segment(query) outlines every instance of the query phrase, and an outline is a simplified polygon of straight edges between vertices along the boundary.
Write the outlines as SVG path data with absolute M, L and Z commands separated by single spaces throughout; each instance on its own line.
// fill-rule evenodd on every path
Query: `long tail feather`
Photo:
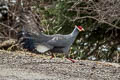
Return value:
M 18 31 L 18 36 L 17 34 L 18 38 L 19 44 L 21 44 L 23 48 L 27 49 L 31 51 L 35 50 L 34 49 L 34 40 L 28 32 L 25 32 L 24 27 L 19 33 Z

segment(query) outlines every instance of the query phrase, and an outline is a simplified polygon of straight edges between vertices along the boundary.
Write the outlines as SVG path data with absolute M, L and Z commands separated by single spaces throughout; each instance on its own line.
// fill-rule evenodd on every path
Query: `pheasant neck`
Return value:
M 78 33 L 79 35 L 79 30 L 76 28 L 74 28 L 73 33 L 72 31 L 71 36 L 76 37 L 77 37 Z

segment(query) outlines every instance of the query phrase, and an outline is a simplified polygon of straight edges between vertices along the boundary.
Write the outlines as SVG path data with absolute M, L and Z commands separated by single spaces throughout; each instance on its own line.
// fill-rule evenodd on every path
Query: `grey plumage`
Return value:
M 79 32 L 78 28 L 75 27 L 72 33 L 71 33 L 67 35 L 56 34 L 54 35 L 47 35 L 42 33 L 38 35 L 37 35 L 30 33 L 25 32 L 25 30 L 22 30 L 19 34 L 20 43 L 22 43 L 24 48 L 28 48 L 27 49 L 32 51 L 36 51 L 40 53 L 44 53 L 48 51 L 49 51 L 57 53 L 68 53 L 70 47 L 74 41 L 77 36 Z M 83 30 L 82 28 L 81 32 Z
M 66 58 L 70 60 L 74 63 L 76 61 L 71 60 L 73 59 L 67 58 L 68 56 L 68 52 L 70 47 L 74 41 L 77 36 L 79 32 L 79 31 L 83 31 L 84 29 L 80 26 L 75 26 L 75 28 L 72 33 L 71 33 L 67 35 L 56 34 L 54 35 L 47 35 L 41 32 L 42 28 L 41 29 L 40 25 L 37 25 L 34 19 L 34 17 L 32 13 L 30 12 L 21 12 L 24 14 L 21 14 L 21 18 L 22 18 L 20 22 L 22 22 L 22 25 L 20 25 L 25 27 L 25 30 L 24 28 L 18 33 L 18 37 L 20 44 L 22 44 L 24 48 L 25 48 L 31 51 L 38 53 L 44 53 L 48 51 L 52 52 L 53 53 L 61 53 L 65 53 Z M 52 54 L 52 55 L 51 59 L 52 58 L 55 56 Z

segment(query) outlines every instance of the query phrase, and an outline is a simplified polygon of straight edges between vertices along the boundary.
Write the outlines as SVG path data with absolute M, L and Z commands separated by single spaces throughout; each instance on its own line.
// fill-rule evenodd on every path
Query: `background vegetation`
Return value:
M 22 14 L 21 9 L 26 12 L 31 12 L 34 17 L 35 22 L 37 25 L 44 33 L 49 34 L 66 34 L 70 33 L 73 29 L 75 25 L 80 25 L 84 27 L 85 31 L 85 32 L 80 33 L 74 44 L 70 49 L 71 57 L 75 59 L 86 59 L 97 60 L 115 62 L 120 62 L 120 14 L 120 1 L 118 0 L 7 0 L 3 0 L 3 3 L 2 0 L 0 6 L 6 5 L 8 7 L 6 8 L 0 8 L 0 12 L 2 16 L 0 16 L 0 21 L 1 19 L 0 26 L 0 37 L 1 41 L 8 39 L 15 38 L 17 33 L 20 29 L 21 25 L 20 20 L 20 15 Z

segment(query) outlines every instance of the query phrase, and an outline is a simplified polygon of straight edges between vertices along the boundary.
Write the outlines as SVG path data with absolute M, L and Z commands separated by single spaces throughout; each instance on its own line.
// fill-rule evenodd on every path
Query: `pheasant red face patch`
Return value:
M 82 30 L 83 29 L 82 26 L 77 26 L 79 30 Z
M 79 31 L 83 31 L 85 30 L 81 27 L 83 26 L 76 26 L 76 27 Z

